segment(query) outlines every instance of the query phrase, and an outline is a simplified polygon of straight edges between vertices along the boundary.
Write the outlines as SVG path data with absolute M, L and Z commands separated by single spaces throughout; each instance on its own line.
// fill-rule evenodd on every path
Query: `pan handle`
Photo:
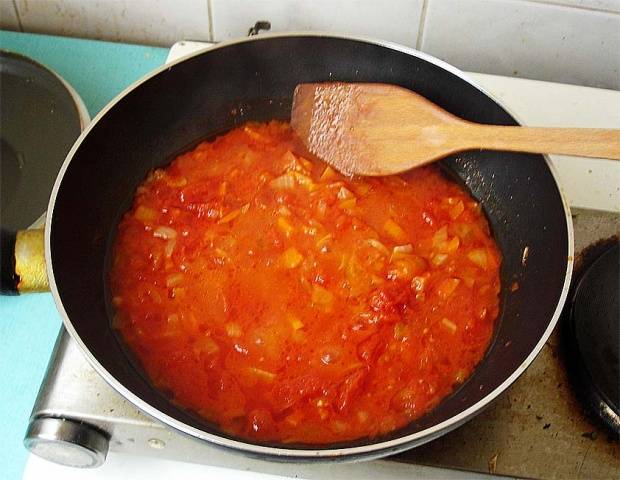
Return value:
M 44 250 L 44 229 L 32 229 L 13 232 L 2 230 L 0 234 L 0 294 L 7 295 L 48 291 L 49 287 L 47 277 Z

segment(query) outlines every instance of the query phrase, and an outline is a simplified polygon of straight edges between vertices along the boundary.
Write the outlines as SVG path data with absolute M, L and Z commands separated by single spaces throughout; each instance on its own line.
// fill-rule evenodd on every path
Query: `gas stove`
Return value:
M 187 437 L 145 415 L 115 391 L 94 370 L 62 327 L 33 410 L 25 441 L 26 446 L 35 454 L 64 465 L 90 467 L 104 464 L 108 452 L 162 458 L 242 471 L 308 478 L 404 478 L 417 475 L 436 478 L 480 478 L 480 473 L 539 478 L 610 478 L 620 476 L 619 445 L 597 423 L 591 420 L 577 400 L 566 366 L 566 354 L 563 350 L 558 327 L 537 358 L 519 380 L 480 415 L 457 430 L 426 445 L 385 460 L 345 465 L 278 464 L 248 458 Z M 620 185 L 620 169 L 603 171 L 595 159 L 589 163 L 590 175 L 575 179 L 576 169 L 587 168 L 565 158 L 556 162 L 560 176 L 572 205 L 586 208 L 573 208 L 573 218 L 576 256 L 588 245 L 620 233 L 619 193 L 612 185 Z M 600 95 L 598 90 L 537 82 L 471 74 L 496 97 L 515 95 L 514 89 L 557 92 L 558 88 Z M 506 106 L 517 105 L 518 115 L 525 124 L 579 126 L 579 121 L 564 123 L 553 118 L 541 119 L 539 109 L 521 105 L 516 96 L 514 102 L 504 99 Z M 209 45 L 180 41 L 172 48 L 169 60 Z M 620 128 L 620 115 L 616 116 L 603 126 Z M 610 92 L 610 97 L 620 105 L 620 92 Z M 599 126 L 582 117 L 587 126 Z

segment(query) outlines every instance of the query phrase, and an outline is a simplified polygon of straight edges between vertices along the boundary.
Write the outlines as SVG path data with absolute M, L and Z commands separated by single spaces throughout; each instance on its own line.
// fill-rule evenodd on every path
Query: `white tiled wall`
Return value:
M 219 41 L 246 35 L 249 26 L 259 19 L 267 19 L 272 23 L 272 31 L 310 30 L 330 31 L 370 36 L 413 46 L 417 43 L 423 0 L 392 0 L 388 2 L 377 0 L 309 0 L 305 1 L 279 0 L 211 0 L 212 10 L 214 40 Z
M 424 25 L 421 37 L 421 49 L 464 69 L 481 72 L 592 86 L 620 88 L 620 14 L 519 0 L 428 0 Z
M 0 27 L 4 29 L 15 30 L 20 30 L 19 20 L 18 20 L 16 8 L 12 0 L 10 1 L 4 0 L 0 0 Z
M 418 48 L 467 70 L 607 88 L 620 89 L 620 0 L 164 0 L 0 0 L 0 27 L 7 29 L 168 46 L 180 39 L 221 41 L 245 35 L 256 20 L 271 20 L 272 31 L 321 30 L 376 37 Z
M 68 36 L 93 38 L 127 42 L 163 45 L 170 45 L 182 38 L 209 40 L 210 32 L 209 10 L 207 0 L 12 0 L 16 6 L 23 31 L 46 33 Z M 3 4 L 9 0 L 0 0 Z

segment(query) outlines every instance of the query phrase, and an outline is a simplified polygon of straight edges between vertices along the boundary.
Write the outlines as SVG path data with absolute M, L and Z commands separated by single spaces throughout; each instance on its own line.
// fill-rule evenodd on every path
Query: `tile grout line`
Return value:
M 421 50 L 424 32 L 424 29 L 426 21 L 426 17 L 428 5 L 429 0 L 423 0 L 420 16 L 419 26 L 416 44 L 416 49 Z
M 24 31 L 23 29 L 22 22 L 18 7 L 17 6 L 17 0 L 12 0 L 13 7 L 15 12 L 18 23 L 19 30 L 22 32 Z
M 214 37 L 213 16 L 213 7 L 212 0 L 207 0 L 208 13 L 209 31 L 209 40 L 210 42 L 214 42 Z

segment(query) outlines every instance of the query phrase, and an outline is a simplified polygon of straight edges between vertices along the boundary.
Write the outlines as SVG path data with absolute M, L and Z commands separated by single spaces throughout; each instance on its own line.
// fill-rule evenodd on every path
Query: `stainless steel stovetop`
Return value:
M 454 478 L 466 478 L 466 471 L 541 478 L 620 478 L 619 445 L 590 420 L 576 399 L 566 369 L 557 327 L 538 357 L 518 381 L 480 415 L 462 427 L 426 445 L 383 461 L 366 463 L 366 473 L 385 471 L 391 466 L 401 470 L 405 464 L 427 465 L 455 469 Z M 310 478 L 333 477 L 339 467 L 324 465 L 276 464 L 247 458 L 186 437 L 147 417 L 110 387 L 89 365 L 76 345 L 62 327 L 31 416 L 25 443 L 34 453 L 60 463 L 79 466 L 95 466 L 104 462 L 108 450 L 253 471 Z M 607 212 L 574 209 L 573 214 L 576 255 L 592 242 L 620 233 L 620 214 Z

